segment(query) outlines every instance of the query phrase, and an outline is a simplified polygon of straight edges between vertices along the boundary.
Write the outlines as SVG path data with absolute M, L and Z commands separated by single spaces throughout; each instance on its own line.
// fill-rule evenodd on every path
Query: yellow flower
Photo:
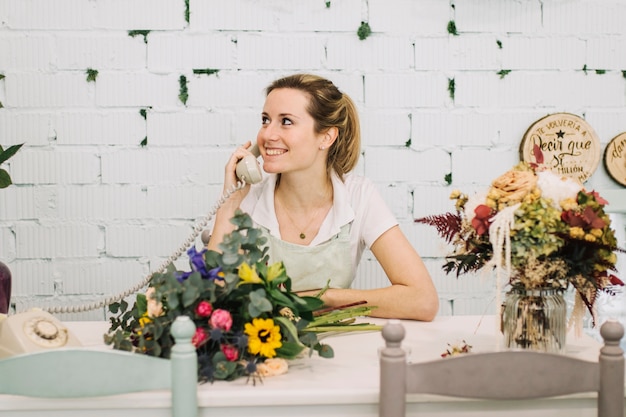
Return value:
M 583 229 L 579 227 L 571 227 L 569 233 L 572 238 L 576 239 L 580 239 L 584 237 L 585 235 L 585 233 Z
M 586 234 L 584 237 L 584 240 L 590 242 L 594 242 L 596 241 L 596 237 L 594 235 L 590 234 Z
M 590 235 L 591 234 L 597 238 L 598 238 L 602 237 L 603 231 L 600 229 L 593 229 L 590 231 Z
M 284 271 L 284 266 L 282 262 L 277 262 L 268 267 L 267 274 L 267 281 L 270 282 L 281 275 Z
M 239 284 L 246 284 L 262 283 L 262 281 L 255 270 L 252 268 L 245 262 L 239 267 L 238 274 L 242 281 L 244 281 Z
M 453 190 L 448 198 L 452 200 L 457 199 L 461 197 L 461 193 L 460 190 L 456 189 L 458 190 Z
M 282 346 L 280 328 L 270 319 L 255 318 L 251 323 L 246 323 L 244 332 L 249 336 L 248 345 L 248 351 L 254 355 L 259 354 L 267 358 L 271 358 L 276 356 L 276 350 Z

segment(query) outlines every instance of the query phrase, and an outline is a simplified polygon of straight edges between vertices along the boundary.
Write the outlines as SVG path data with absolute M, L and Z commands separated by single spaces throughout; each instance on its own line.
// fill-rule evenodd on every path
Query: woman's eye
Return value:
M 293 124 L 291 120 L 287 118 L 283 118 L 282 120 L 282 124 L 285 125 L 291 125 Z
M 269 118 L 266 116 L 262 116 L 262 123 L 263 125 L 268 124 L 269 124 Z

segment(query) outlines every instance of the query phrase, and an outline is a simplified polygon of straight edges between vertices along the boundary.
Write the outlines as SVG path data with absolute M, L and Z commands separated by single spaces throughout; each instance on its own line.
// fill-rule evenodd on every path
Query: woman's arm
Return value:
M 330 308 L 364 300 L 369 305 L 378 306 L 372 312 L 372 316 L 378 317 L 429 321 L 433 320 L 439 309 L 438 295 L 429 273 L 420 257 L 398 226 L 394 226 L 381 235 L 372 245 L 371 249 L 391 282 L 391 286 L 383 288 L 363 290 L 351 289 L 328 289 L 321 298 Z
M 216 251 L 220 251 L 218 246 L 222 241 L 224 236 L 235 230 L 235 227 L 230 221 L 234 216 L 241 203 L 249 191 L 251 185 L 247 184 L 244 188 L 233 193 L 220 207 L 216 212 L 214 224 L 211 234 L 211 238 L 207 244 L 207 249 Z M 236 176 L 236 164 L 242 159 L 251 153 L 247 150 L 250 146 L 252 142 L 247 142 L 244 146 L 236 149 L 227 162 L 225 169 L 224 184 L 223 191 L 224 195 L 237 187 L 238 180 Z

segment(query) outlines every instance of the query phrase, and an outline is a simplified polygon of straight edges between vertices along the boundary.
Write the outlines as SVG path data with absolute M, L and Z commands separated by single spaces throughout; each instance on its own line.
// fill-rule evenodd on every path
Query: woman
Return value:
M 330 279 L 330 288 L 321 296 L 325 304 L 332 307 L 360 301 L 377 307 L 371 315 L 380 317 L 431 321 L 438 311 L 438 297 L 430 276 L 421 259 L 400 229 L 396 220 L 371 181 L 351 173 L 360 155 L 360 131 L 357 111 L 351 99 L 336 88 L 332 82 L 314 75 L 297 74 L 276 80 L 268 87 L 257 144 L 263 159 L 263 168 L 269 175 L 259 184 L 245 187 L 231 196 L 217 212 L 208 249 L 217 250 L 223 236 L 235 229 L 230 220 L 238 208 L 248 213 L 267 237 L 271 262 L 282 261 L 292 281 L 292 289 L 308 295 L 316 294 Z M 370 248 L 392 283 L 389 287 L 365 290 L 350 289 L 363 249 Z M 226 165 L 224 191 L 237 184 L 236 163 L 249 154 L 250 142 L 234 151 Z

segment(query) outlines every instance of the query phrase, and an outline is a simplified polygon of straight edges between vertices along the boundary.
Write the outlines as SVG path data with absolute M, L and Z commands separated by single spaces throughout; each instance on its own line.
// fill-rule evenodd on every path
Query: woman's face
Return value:
M 306 110 L 309 103 L 309 98 L 307 94 L 299 90 L 286 88 L 272 90 L 267 97 L 262 111 L 262 124 L 257 136 L 257 144 L 262 151 L 264 170 L 269 173 L 282 173 L 307 170 L 319 164 L 325 169 L 325 154 L 319 150 L 323 143 L 324 135 L 315 133 L 314 128 L 315 121 Z

